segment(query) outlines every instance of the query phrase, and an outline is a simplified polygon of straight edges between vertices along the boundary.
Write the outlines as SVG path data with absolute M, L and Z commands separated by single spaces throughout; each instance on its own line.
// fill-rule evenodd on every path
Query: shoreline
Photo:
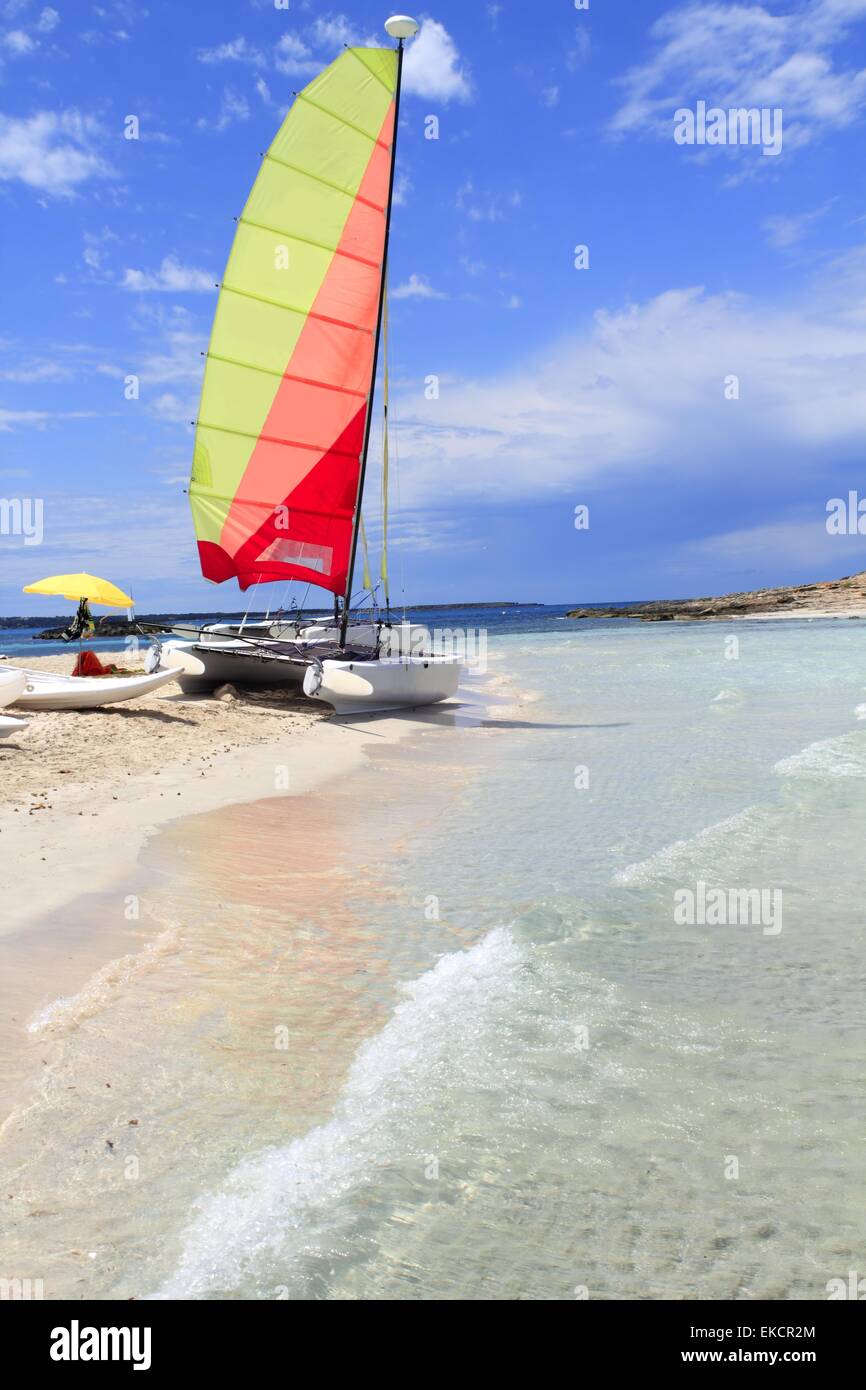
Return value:
M 649 600 L 614 608 L 602 605 L 597 608 L 573 608 L 566 615 L 569 619 L 606 618 L 635 619 L 646 622 L 722 621 L 759 618 L 866 618 L 866 570 L 837 580 L 730 593 L 722 596 L 671 600 Z
M 133 874 L 143 846 L 163 827 L 183 817 L 266 798 L 309 794 L 335 778 L 348 776 L 367 761 L 368 746 L 397 742 L 436 723 L 466 717 L 464 700 L 477 692 L 464 689 L 463 701 L 440 705 L 437 717 L 378 714 L 363 720 L 342 720 L 296 696 L 276 692 L 246 691 L 228 703 L 204 696 L 185 697 L 171 685 L 148 698 L 98 711 L 30 714 L 28 730 L 0 745 L 3 795 L 0 801 L 0 850 L 8 863 L 15 862 L 18 892 L 4 909 L 0 938 L 33 924 L 82 894 L 107 891 Z M 69 660 L 54 656 L 30 661 L 37 670 L 61 669 Z M 124 665 L 124 653 L 108 653 L 108 658 Z
M 4 1078 L 0 1094 L 0 1130 L 30 1087 L 33 1045 L 51 1051 L 51 1036 L 33 1023 L 87 990 L 94 981 L 137 968 L 160 945 L 150 913 L 138 907 L 147 897 L 146 853 L 161 834 L 193 826 L 199 817 L 335 791 L 339 796 L 351 780 L 403 745 L 411 755 L 412 741 L 434 729 L 473 728 L 485 723 L 491 704 L 498 704 L 500 719 L 508 718 L 513 702 L 506 677 L 490 672 L 482 686 L 463 687 L 457 700 L 429 710 L 343 721 L 290 697 L 261 709 L 259 691 L 248 705 L 243 696 L 226 707 L 218 700 L 159 692 L 146 702 L 153 717 L 193 707 L 202 715 L 191 749 L 150 771 L 130 773 L 117 749 L 95 767 L 88 782 L 77 777 L 50 791 L 48 778 L 27 777 L 24 801 L 0 803 L 0 847 L 7 863 L 14 863 L 17 892 L 6 904 L 0 929 L 0 948 L 3 952 L 0 1037 Z M 46 730 L 53 746 L 69 719 L 99 728 L 99 710 L 82 715 L 59 714 L 35 716 L 33 723 L 52 721 Z M 112 737 L 120 749 L 143 738 L 135 719 L 122 721 Z M 262 720 L 283 726 L 279 735 L 258 739 Z M 6 765 L 25 748 L 25 738 L 4 752 Z M 187 723 L 171 730 L 182 745 L 190 737 Z M 228 747 L 226 711 L 234 726 Z

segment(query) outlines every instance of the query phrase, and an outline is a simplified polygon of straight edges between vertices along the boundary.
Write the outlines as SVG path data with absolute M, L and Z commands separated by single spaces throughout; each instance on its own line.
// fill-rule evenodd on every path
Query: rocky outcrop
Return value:
M 866 617 L 866 570 L 851 576 L 832 581 L 729 594 L 724 596 L 677 600 L 655 600 L 621 607 L 577 608 L 568 613 L 568 618 L 635 618 L 646 622 L 704 620 L 772 616 L 811 616 Z

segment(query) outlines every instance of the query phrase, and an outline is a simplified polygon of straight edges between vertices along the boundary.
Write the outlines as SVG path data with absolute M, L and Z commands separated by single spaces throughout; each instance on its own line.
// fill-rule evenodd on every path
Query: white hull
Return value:
M 25 672 L 17 668 L 11 668 L 0 672 L 0 709 L 14 702 L 23 691 L 27 682 L 27 676 Z
M 309 669 L 304 681 L 304 691 L 310 698 L 330 704 L 338 714 L 360 714 L 423 707 L 452 697 L 457 692 L 461 670 L 460 662 L 446 657 L 385 657 L 371 661 L 344 662 L 327 660 Z
M 22 733 L 28 726 L 28 721 L 6 716 L 0 716 L 0 739 L 8 737 L 12 735 Z
M 175 670 L 163 670 L 151 675 L 107 677 L 76 677 L 26 670 L 20 673 L 26 678 L 22 694 L 13 701 L 16 707 L 37 711 L 82 710 L 132 700 L 151 693 L 176 678 Z
M 205 634 L 200 641 L 183 641 L 171 639 L 161 644 L 162 661 L 180 668 L 179 682 L 185 693 L 201 693 L 226 683 L 269 687 L 286 686 L 301 689 L 307 668 L 305 661 L 323 646 L 335 644 L 339 626 L 331 622 L 305 625 L 301 639 L 291 641 L 295 656 L 271 647 L 268 641 L 244 642 L 217 632 Z M 430 637 L 426 630 L 415 625 L 362 622 L 350 625 L 347 631 L 347 645 L 353 648 L 369 648 L 372 658 L 381 641 L 389 650 L 423 650 Z

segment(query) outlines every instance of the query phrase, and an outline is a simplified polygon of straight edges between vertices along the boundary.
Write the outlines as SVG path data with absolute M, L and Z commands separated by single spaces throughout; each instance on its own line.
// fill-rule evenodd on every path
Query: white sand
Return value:
M 368 744 L 390 742 L 424 726 L 410 717 L 373 716 L 365 722 L 331 720 L 328 711 L 289 693 L 254 691 L 229 704 L 203 697 L 186 698 L 171 684 L 150 697 L 103 710 L 30 714 L 26 733 L 0 742 L 0 858 L 6 867 L 0 932 L 8 932 L 53 913 L 80 893 L 106 890 L 129 876 L 143 844 L 160 827 L 173 820 L 233 803 L 309 792 L 332 777 L 344 776 L 364 763 Z M 71 660 L 67 656 L 28 658 L 28 667 L 69 672 Z M 129 665 L 123 653 L 100 657 Z

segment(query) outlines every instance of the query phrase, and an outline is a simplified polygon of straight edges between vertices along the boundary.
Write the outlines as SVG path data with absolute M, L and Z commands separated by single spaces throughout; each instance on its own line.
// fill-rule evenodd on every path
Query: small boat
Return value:
M 157 662 L 166 661 L 179 668 L 178 680 L 185 693 L 202 693 L 224 683 L 264 686 L 302 686 L 311 660 L 321 661 L 326 657 L 340 658 L 344 652 L 356 659 L 372 661 L 380 654 L 416 654 L 427 651 L 430 639 L 427 629 L 413 624 L 397 624 L 367 621 L 354 623 L 348 627 L 344 646 L 339 642 L 339 624 L 327 620 L 322 623 L 307 623 L 301 629 L 301 635 L 292 639 L 232 638 L 208 631 L 195 641 L 183 641 L 173 638 L 161 643 L 155 656 L 148 653 L 145 666 L 158 670 Z
M 409 708 L 446 699 L 455 692 L 461 669 L 458 660 L 394 640 L 390 612 L 388 571 L 389 499 L 387 273 L 404 48 L 421 26 L 400 14 L 384 24 L 395 47 L 350 46 L 300 91 L 265 156 L 240 218 L 222 281 L 207 353 L 196 429 L 189 494 L 203 578 L 218 584 L 234 579 L 243 591 L 263 583 L 298 581 L 334 596 L 336 621 L 327 619 L 291 630 L 198 632 L 187 645 L 164 644 L 164 657 L 184 667 L 180 680 L 186 690 L 222 682 L 296 685 L 343 712 Z M 379 604 L 370 576 L 362 514 L 380 348 L 383 407 L 380 582 L 384 598 L 382 623 L 352 605 L 359 544 L 364 549 L 364 589 L 375 612 Z
M 12 704 L 23 691 L 27 682 L 26 673 L 15 667 L 0 671 L 0 708 Z
M 16 674 L 23 677 L 20 694 L 9 702 L 17 707 L 36 711 L 83 710 L 136 699 L 153 692 L 176 678 L 176 670 L 170 669 L 151 674 L 109 677 L 77 677 L 32 670 L 17 670 Z
M 23 732 L 28 726 L 28 721 L 7 716 L 0 716 L 0 739 Z

